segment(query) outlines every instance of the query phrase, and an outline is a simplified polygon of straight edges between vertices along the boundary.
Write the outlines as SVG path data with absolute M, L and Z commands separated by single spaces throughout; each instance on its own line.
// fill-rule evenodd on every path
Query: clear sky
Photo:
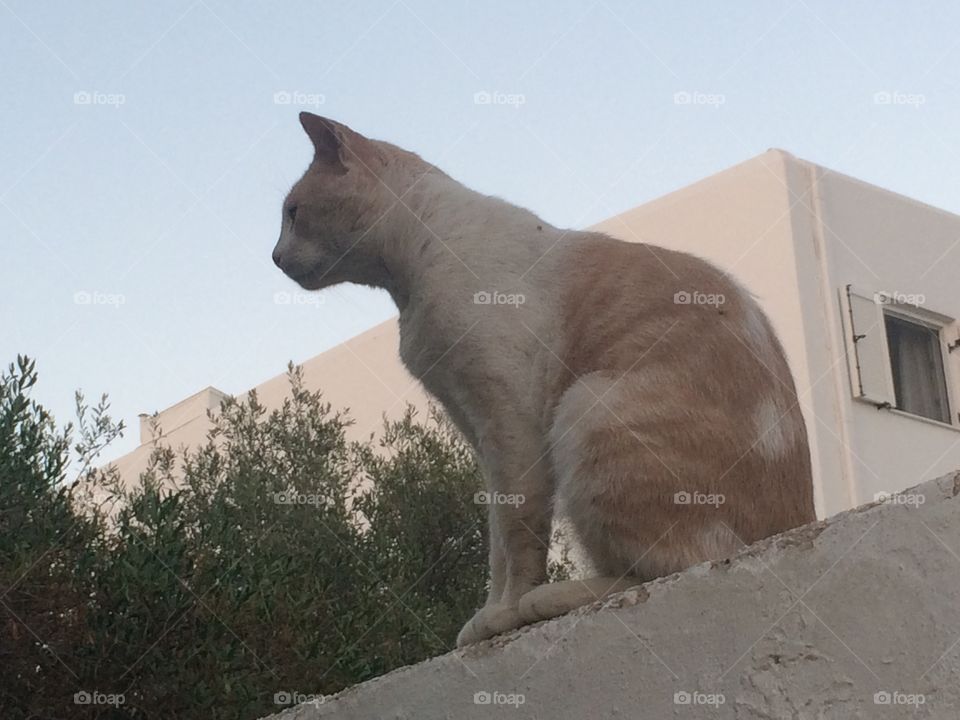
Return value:
M 363 133 L 414 150 L 468 185 L 530 208 L 555 225 L 584 227 L 774 147 L 960 214 L 960 3 L 786 0 L 693 2 L 404 0 L 276 3 L 217 0 L 94 2 L 0 0 L 0 360 L 5 366 L 18 352 L 37 357 L 41 378 L 37 396 L 63 420 L 71 418 L 73 389 L 110 394 L 116 415 L 132 427 L 107 458 L 136 446 L 136 413 L 158 411 L 210 384 L 236 394 L 282 371 L 288 360 L 303 361 L 394 314 L 386 294 L 349 285 L 325 291 L 311 304 L 282 302 L 297 290 L 272 264 L 270 254 L 279 230 L 281 200 L 312 157 L 296 115 L 303 108 L 344 122 Z

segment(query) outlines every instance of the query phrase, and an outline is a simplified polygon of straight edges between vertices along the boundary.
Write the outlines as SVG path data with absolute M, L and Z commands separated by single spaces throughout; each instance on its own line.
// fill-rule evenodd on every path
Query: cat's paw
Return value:
M 482 641 L 516 628 L 525 624 L 516 606 L 495 604 L 485 606 L 479 610 L 475 614 L 463 627 L 457 637 L 457 647 L 462 647 Z

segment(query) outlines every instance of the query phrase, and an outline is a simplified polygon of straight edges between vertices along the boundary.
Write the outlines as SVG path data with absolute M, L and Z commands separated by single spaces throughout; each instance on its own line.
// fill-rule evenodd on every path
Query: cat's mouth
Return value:
M 298 274 L 288 273 L 288 277 L 305 289 L 310 290 L 318 289 L 322 286 L 322 282 L 324 275 L 317 270 L 309 270 Z

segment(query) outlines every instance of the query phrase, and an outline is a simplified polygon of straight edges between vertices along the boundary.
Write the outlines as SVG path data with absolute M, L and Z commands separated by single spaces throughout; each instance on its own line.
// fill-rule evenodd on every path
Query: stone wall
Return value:
M 289 709 L 274 718 L 305 720 L 324 718 L 470 719 L 475 718 L 735 718 L 745 720 L 885 718 L 960 718 L 960 473 L 926 483 L 883 502 L 867 505 L 753 545 L 729 561 L 696 566 L 680 574 L 652 582 L 566 616 L 405 668 L 330 697 Z

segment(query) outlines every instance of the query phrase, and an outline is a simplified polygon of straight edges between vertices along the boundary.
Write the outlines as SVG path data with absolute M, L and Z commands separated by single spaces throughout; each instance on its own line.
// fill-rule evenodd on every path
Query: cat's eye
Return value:
M 297 211 L 297 205 L 290 205 L 286 210 L 286 215 L 291 224 L 295 222 Z

